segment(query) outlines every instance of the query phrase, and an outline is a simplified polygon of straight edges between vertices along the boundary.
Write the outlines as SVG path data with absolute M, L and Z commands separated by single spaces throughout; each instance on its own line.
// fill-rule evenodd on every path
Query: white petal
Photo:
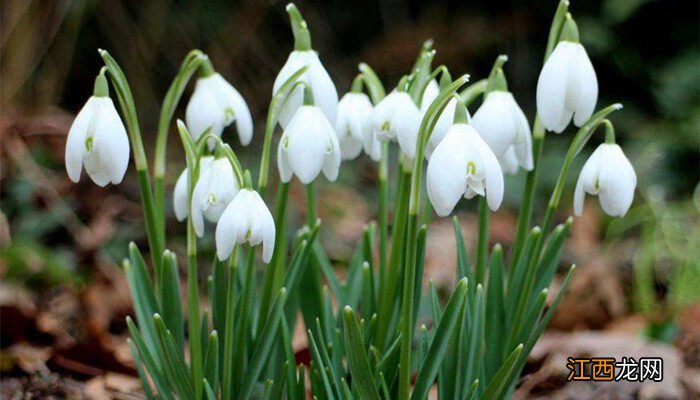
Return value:
M 195 88 L 186 109 L 186 124 L 189 131 L 195 141 L 208 129 L 211 127 L 211 132 L 216 135 L 221 136 L 224 127 L 225 117 L 224 111 L 211 88 L 211 83 L 217 83 L 212 80 L 213 75 L 205 78 L 199 78 L 196 83 Z
M 582 126 L 592 115 L 597 102 L 598 92 L 598 84 L 596 74 L 592 64 L 583 46 L 578 43 L 576 60 L 573 66 L 575 75 L 579 86 L 578 91 L 578 98 L 574 110 L 574 122 L 576 126 Z
M 517 109 L 515 110 L 517 129 L 517 135 L 514 147 L 516 157 L 520 167 L 528 171 L 532 170 L 534 166 L 533 163 L 532 142 L 530 126 L 525 116 L 520 107 L 516 105 Z
M 601 162 L 601 158 L 605 153 L 606 151 L 604 147 L 599 146 L 591 155 L 585 163 L 580 172 L 574 195 L 574 215 L 579 216 L 582 214 L 585 197 L 585 192 L 597 195 L 598 193 L 598 179 Z
M 86 153 L 86 142 L 90 121 L 95 111 L 95 97 L 91 97 L 86 103 L 77 115 L 69 131 L 65 151 L 65 161 L 67 173 L 71 181 L 76 183 L 80 180 L 81 172 L 83 165 L 83 160 Z
M 424 115 L 428 108 L 437 97 L 439 95 L 440 89 L 438 82 L 434 79 L 429 82 L 424 91 L 421 102 L 420 110 Z
M 249 229 L 247 218 L 247 210 L 243 210 L 241 202 L 237 196 L 226 208 L 222 214 L 216 227 L 215 238 L 218 259 L 223 261 L 229 257 L 235 244 L 244 242 Z
M 288 135 L 283 135 L 280 141 L 278 146 L 277 159 L 278 169 L 282 182 L 286 183 L 290 181 L 293 175 L 293 172 L 291 168 L 287 154 L 288 142 Z
M 445 216 L 450 214 L 466 190 L 466 156 L 469 152 L 468 145 L 465 140 L 463 123 L 453 126 L 447 133 L 444 139 L 436 148 L 429 161 L 426 174 L 427 190 L 428 196 L 438 216 Z
M 501 168 L 504 173 L 513 174 L 517 174 L 519 165 L 513 145 L 504 153 L 502 157 L 498 158 Z
M 570 64 L 569 58 L 571 53 L 568 46 L 573 43 L 563 42 L 559 42 L 545 63 L 538 79 L 536 99 L 538 114 L 545 128 L 551 131 L 561 133 L 568 123 L 571 117 L 569 114 L 568 119 L 564 118 L 568 68 Z M 561 123 L 566 119 L 564 127 Z
M 392 119 L 392 128 L 396 133 L 397 140 L 402 151 L 410 160 L 415 157 L 417 141 L 422 117 L 419 109 L 411 102 L 410 105 L 407 103 L 403 105 L 397 111 Z
M 217 222 L 226 207 L 235 196 L 238 191 L 238 184 L 235 178 L 232 166 L 227 158 L 215 159 L 211 166 L 211 171 L 208 175 L 206 182 L 202 183 L 206 185 L 206 194 L 204 200 L 206 206 L 204 206 L 204 216 L 211 222 Z M 208 200 L 209 196 L 213 196 L 215 200 L 215 204 L 210 204 Z
M 311 183 L 320 173 L 325 161 L 326 154 L 329 154 L 329 135 L 335 135 L 332 127 L 321 110 L 313 106 L 302 106 L 297 111 L 285 131 L 287 142 L 286 153 L 291 169 L 303 184 Z
M 178 178 L 175 185 L 173 195 L 173 205 L 176 219 L 181 222 L 187 218 L 189 208 L 188 201 L 188 170 L 186 167 Z
M 328 135 L 328 139 L 326 140 L 327 146 L 327 152 L 324 159 L 322 170 L 327 179 L 332 182 L 337 179 L 341 162 L 341 155 L 339 143 L 334 133 Z M 325 129 L 332 129 L 329 122 L 329 126 Z
M 219 88 L 220 92 L 224 97 L 222 100 L 226 105 L 232 109 L 239 139 L 242 145 L 246 146 L 251 142 L 253 133 L 253 122 L 251 113 L 246 102 L 240 93 L 228 82 L 218 74 L 215 74 L 216 78 L 219 83 Z
M 478 152 L 482 164 L 481 167 L 483 171 L 487 202 L 491 211 L 496 211 L 500 206 L 503 198 L 504 190 L 504 186 L 503 173 L 496 157 L 486 142 L 474 130 L 474 143 Z
M 111 183 L 115 184 L 119 184 L 122 180 L 128 167 L 130 155 L 129 139 L 124 125 L 111 99 L 105 97 L 106 102 L 97 127 L 96 136 L 100 136 L 98 151 L 102 152 Z
M 633 201 L 637 180 L 635 172 L 631 164 L 618 145 L 610 145 L 602 144 L 608 147 L 605 164 L 601 167 L 599 179 L 600 192 L 599 193 L 599 198 L 601 206 L 608 215 L 621 217 L 625 215 L 629 209 Z
M 516 118 L 515 109 L 517 105 L 514 100 L 511 93 L 502 91 L 497 91 L 488 94 L 486 99 L 474 115 L 472 119 L 471 124 L 498 157 L 502 156 L 505 152 L 515 141 L 517 137 L 519 122 Z

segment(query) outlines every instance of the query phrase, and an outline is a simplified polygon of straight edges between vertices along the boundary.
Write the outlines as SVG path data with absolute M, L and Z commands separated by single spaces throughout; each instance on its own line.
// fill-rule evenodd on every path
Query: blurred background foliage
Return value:
M 144 241 L 133 168 L 122 186 L 101 190 L 85 179 L 78 185 L 69 184 L 63 168 L 63 144 L 73 116 L 91 94 L 93 80 L 101 65 L 96 48 L 106 48 L 124 68 L 134 94 L 148 150 L 152 150 L 160 103 L 186 52 L 197 47 L 209 54 L 216 68 L 244 95 L 257 122 L 255 137 L 260 139 L 273 81 L 292 47 L 292 37 L 282 1 L 172 0 L 133 1 L 5 0 L 0 4 L 0 103 L 2 111 L 2 226 L 0 230 L 2 274 L 42 288 L 63 281 L 84 282 L 94 262 L 119 259 L 125 254 L 127 240 Z M 613 223 L 603 218 L 599 238 L 610 241 L 634 239 L 631 261 L 636 270 L 633 301 L 637 310 L 673 309 L 697 294 L 700 259 L 697 185 L 700 180 L 700 55 L 699 2 L 691 0 L 573 0 L 571 8 L 598 75 L 600 86 L 599 107 L 620 101 L 626 108 L 613 116 L 619 140 L 636 168 L 639 180 L 638 195 L 629 218 Z M 340 95 L 347 91 L 361 60 L 373 66 L 389 89 L 410 69 L 422 41 L 434 38 L 437 64 L 445 64 L 453 74 L 470 73 L 474 80 L 485 77 L 497 54 L 508 54 L 510 59 L 505 68 L 510 88 L 531 121 L 535 115 L 534 94 L 555 1 L 474 1 L 333 0 L 297 2 L 310 27 L 314 46 L 337 85 Z M 547 136 L 543 174 L 545 188 L 552 187 L 572 134 Z M 341 180 L 368 194 L 364 201 L 373 202 L 374 165 L 363 156 L 342 171 Z M 170 141 L 168 180 L 172 184 L 185 164 L 174 131 Z M 231 131 L 223 136 L 241 151 L 244 164 L 256 168 L 262 140 L 255 140 L 249 148 L 240 149 Z M 506 206 L 516 211 L 524 176 L 509 178 Z M 586 154 L 580 156 L 569 179 L 572 186 Z M 590 152 L 602 138 L 595 136 L 586 151 Z M 173 219 L 167 229 L 184 230 Z M 184 103 L 175 116 L 184 116 Z

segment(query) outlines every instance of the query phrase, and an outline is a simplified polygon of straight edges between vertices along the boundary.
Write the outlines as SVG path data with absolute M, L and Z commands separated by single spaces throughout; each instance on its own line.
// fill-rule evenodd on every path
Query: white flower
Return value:
M 566 41 L 559 42 L 545 63 L 538 80 L 536 97 L 538 114 L 545 128 L 560 134 L 567 126 L 573 117 L 575 125 L 580 127 L 591 117 L 597 101 L 598 93 L 598 84 L 595 71 L 582 44 Z
M 192 193 L 192 202 L 190 207 L 190 211 L 193 225 L 197 236 L 202 236 L 204 232 L 204 218 L 213 223 L 217 222 L 226 207 L 231 201 L 239 190 L 239 186 L 234 174 L 230 161 L 226 158 L 220 158 L 211 162 L 210 167 L 201 171 Z
M 371 123 L 370 118 L 373 107 L 368 96 L 362 93 L 354 93 L 350 92 L 343 96 L 338 105 L 338 113 L 335 127 L 341 151 L 342 158 L 346 160 L 356 158 L 362 151 L 364 141 L 367 135 L 371 135 Z
M 420 111 L 411 98 L 406 92 L 393 91 L 378 103 L 375 107 L 372 113 L 372 127 L 373 135 L 383 140 L 397 140 L 402 151 L 408 158 L 413 159 L 415 155 L 417 138 L 422 116 Z
M 281 138 L 278 149 L 278 168 L 282 182 L 289 182 L 294 174 L 304 184 L 310 184 L 322 170 L 328 181 L 333 181 L 337 178 L 341 161 L 340 147 L 333 127 L 319 107 L 306 105 L 298 108 L 294 116 L 289 122 Z
M 478 195 L 485 196 L 489 206 L 493 211 L 499 208 L 503 197 L 504 187 L 503 175 L 499 163 L 492 151 L 470 124 L 458 123 L 450 128 L 442 142 L 438 145 L 428 163 L 426 179 L 428 196 L 438 216 L 445 216 L 451 213 L 459 199 L 463 196 L 468 199 Z
M 253 246 L 263 243 L 263 253 L 262 258 L 265 263 L 269 262 L 273 254 L 275 243 L 275 226 L 273 218 L 269 210 L 260 195 L 254 190 L 242 188 L 225 209 L 216 227 L 215 239 L 218 258 L 222 261 L 229 257 L 235 244 L 248 243 Z
M 105 96 L 92 96 L 78 114 L 72 125 L 68 134 L 65 153 L 65 162 L 68 175 L 71 180 L 76 183 L 80 180 L 81 173 L 83 166 L 90 177 L 98 186 L 105 187 L 108 183 L 119 184 L 122 180 L 128 166 L 130 154 L 129 141 L 125 128 L 111 99 Z
M 178 178 L 174 187 L 173 200 L 174 211 L 178 221 L 184 221 L 188 215 L 190 206 L 188 200 L 188 185 L 189 173 L 188 168 L 185 168 Z M 214 160 L 214 156 L 205 156 L 200 158 L 199 171 L 200 176 L 211 167 L 211 165 Z
M 321 108 L 329 121 L 334 124 L 336 120 L 338 101 L 338 96 L 336 88 L 330 76 L 320 61 L 317 53 L 313 50 L 299 51 L 295 50 L 290 53 L 289 57 L 275 79 L 273 86 L 273 96 L 285 82 L 285 81 L 302 67 L 306 66 L 307 70 L 302 74 L 298 80 L 311 86 L 315 104 Z M 295 88 L 281 108 L 278 119 L 282 127 L 286 128 L 293 117 L 297 109 L 303 105 L 303 94 L 304 88 L 300 85 Z
M 253 133 L 253 123 L 250 111 L 241 94 L 218 73 L 214 73 L 208 76 L 199 78 L 196 83 L 195 88 L 186 109 L 186 124 L 195 141 L 211 126 L 211 133 L 221 136 L 224 129 L 235 121 L 239 139 L 242 145 L 248 145 L 251 141 Z M 210 149 L 215 145 L 212 139 L 209 143 Z
M 500 161 L 504 170 L 510 173 L 516 173 L 519 166 L 526 170 L 533 170 L 533 161 L 531 141 L 531 132 L 527 119 L 511 93 L 506 91 L 493 91 L 487 95 L 484 102 L 472 117 L 472 124 Z
M 434 150 L 443 139 L 450 128 L 453 124 L 455 110 L 457 103 L 456 99 L 452 97 L 440 115 L 431 134 L 425 149 L 426 160 L 430 158 Z M 429 107 L 439 94 L 440 90 L 438 83 L 434 80 L 431 80 L 427 86 L 424 92 L 421 104 L 421 114 L 424 117 Z
M 603 143 L 593 152 L 582 168 L 575 190 L 574 201 L 574 211 L 577 216 L 582 215 L 585 193 L 599 196 L 600 204 L 606 214 L 613 216 L 624 216 L 629 209 L 632 203 L 637 182 L 637 178 L 633 167 L 618 144 L 609 144 Z

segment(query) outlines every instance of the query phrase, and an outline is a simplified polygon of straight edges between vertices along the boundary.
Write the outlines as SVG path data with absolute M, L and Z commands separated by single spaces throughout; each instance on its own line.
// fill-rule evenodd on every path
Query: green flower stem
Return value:
M 279 261 L 284 259 L 286 249 L 287 225 L 286 211 L 289 189 L 289 183 L 280 183 L 278 188 L 277 195 L 275 217 L 275 242 L 276 244 L 270 264 L 265 269 L 263 281 L 263 292 L 261 302 L 259 317 L 260 321 L 259 326 L 264 326 L 267 315 L 275 293 L 281 289 L 284 275 L 284 263 Z
M 387 253 L 388 231 L 388 219 L 387 215 L 388 199 L 388 175 L 389 149 L 388 142 L 381 143 L 381 156 L 378 168 L 378 185 L 379 193 L 378 212 L 379 234 L 379 286 L 381 291 L 386 290 L 387 268 Z
M 265 131 L 258 182 L 258 192 L 264 197 L 268 183 L 269 168 L 271 148 L 272 138 L 280 109 L 296 86 L 297 81 L 306 71 L 309 68 L 305 66 L 298 70 L 287 79 L 273 96 L 269 106 L 266 122 Z
M 436 99 L 429 107 L 421 123 L 418 137 L 411 182 L 408 216 L 406 256 L 401 317 L 402 324 L 401 329 L 401 345 L 399 379 L 399 400 L 405 400 L 409 399 L 411 369 L 411 358 L 413 334 L 413 308 L 415 284 L 417 243 L 417 224 L 422 181 L 422 166 L 425 148 L 430 135 L 436 124 L 439 116 L 453 96 L 469 79 L 468 75 L 463 75 L 440 93 Z
M 364 63 L 359 63 L 358 68 L 363 77 L 364 82 L 366 86 L 373 104 L 375 105 L 379 103 L 386 95 L 384 87 L 379 78 L 375 72 L 368 64 Z
M 187 219 L 187 280 L 188 322 L 188 339 L 190 350 L 190 366 L 195 390 L 196 398 L 201 398 L 203 387 L 203 357 L 201 335 L 200 328 L 199 297 L 196 236 L 190 212 Z M 178 121 L 178 131 L 185 151 L 188 170 L 192 172 L 188 174 L 188 205 L 192 200 L 192 193 L 198 177 L 199 169 L 199 163 L 195 146 L 187 129 L 182 121 Z
M 154 282 L 160 282 L 162 255 L 164 248 L 164 242 L 159 239 L 157 217 L 146 157 L 139 125 L 136 109 L 130 87 L 121 68 L 106 50 L 100 49 L 98 51 L 104 62 L 117 96 L 130 138 L 134 161 L 139 179 L 139 185 L 146 224 L 146 230 L 155 276 Z
M 315 226 L 317 218 L 316 206 L 314 188 L 313 183 L 308 183 L 310 184 L 305 185 L 306 194 L 307 198 L 307 215 L 306 213 L 308 229 L 312 229 Z
M 569 0 L 561 0 L 559 3 L 551 24 L 546 48 L 544 58 L 545 62 L 560 40 L 563 26 L 567 18 L 569 4 Z
M 249 335 L 249 327 L 251 302 L 254 288 L 255 260 L 255 249 L 251 246 L 248 250 L 246 260 L 246 267 L 243 288 L 237 309 L 236 328 L 236 345 L 234 349 L 233 380 L 235 384 L 239 383 L 244 375 L 244 366 L 248 357 L 247 350 L 247 342 Z
M 397 193 L 395 198 L 394 219 L 392 226 L 391 247 L 391 252 L 388 263 L 388 270 L 386 274 L 386 284 L 380 292 L 380 300 L 377 324 L 376 345 L 377 349 L 384 349 L 386 343 L 388 332 L 392 317 L 394 306 L 394 300 L 398 286 L 397 281 L 399 272 L 404 254 L 408 205 L 410 189 L 410 172 L 402 169 L 400 173 L 397 188 Z
M 485 271 L 488 255 L 489 223 L 489 210 L 488 205 L 484 196 L 480 196 L 478 205 L 479 211 L 477 247 L 477 256 L 475 268 L 475 279 L 477 284 L 484 283 Z
M 232 387 L 234 353 L 235 316 L 237 272 L 238 246 L 235 246 L 229 259 L 228 282 L 226 288 L 225 327 L 223 349 L 222 390 L 222 399 L 227 400 L 233 399 L 231 391 Z
M 193 50 L 185 57 L 178 73 L 171 84 L 166 94 L 162 104 L 158 127 L 156 140 L 154 160 L 154 169 L 153 173 L 154 179 L 154 205 L 155 211 L 159 219 L 158 229 L 160 240 L 165 241 L 164 180 L 166 169 L 166 158 L 168 135 L 169 128 L 174 114 L 184 91 L 191 78 L 207 57 L 200 50 Z

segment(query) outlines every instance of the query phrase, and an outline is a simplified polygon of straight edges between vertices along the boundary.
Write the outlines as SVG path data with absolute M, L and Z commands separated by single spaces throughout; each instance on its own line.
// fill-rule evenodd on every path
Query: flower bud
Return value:
M 371 121 L 370 119 L 373 107 L 368 96 L 362 93 L 355 93 L 351 92 L 343 96 L 338 105 L 338 114 L 336 124 L 336 130 L 341 151 L 341 155 L 344 160 L 356 158 L 362 151 L 364 141 L 367 135 L 371 135 Z
M 294 174 L 304 184 L 310 184 L 322 170 L 328 181 L 333 181 L 337 178 L 341 161 L 340 147 L 336 133 L 333 127 L 319 107 L 308 105 L 303 105 L 298 109 L 288 124 L 281 138 L 278 149 L 278 167 L 282 182 L 289 182 Z
M 567 127 L 573 116 L 574 124 L 580 127 L 591 117 L 596 105 L 598 94 L 598 84 L 596 74 L 584 47 L 579 42 L 561 41 L 557 45 L 545 63 L 538 80 L 536 97 L 538 113 L 544 127 L 559 134 Z
M 338 96 L 336 88 L 330 76 L 320 61 L 317 53 L 313 50 L 302 51 L 296 50 L 291 52 L 286 62 L 278 74 L 273 85 L 273 96 L 282 85 L 296 72 L 306 65 L 307 69 L 297 80 L 311 86 L 315 103 L 323 112 L 328 120 L 333 124 L 336 120 L 338 101 Z M 286 128 L 299 107 L 303 106 L 303 88 L 301 84 L 291 92 L 281 108 L 278 117 L 281 127 Z
M 224 129 L 235 121 L 240 143 L 245 146 L 251 142 L 253 131 L 253 123 L 250 111 L 241 94 L 218 73 L 213 72 L 208 75 L 198 79 L 194 90 L 186 109 L 186 124 L 195 142 L 207 129 L 211 128 L 211 133 L 221 136 Z M 208 144 L 211 150 L 214 146 L 214 141 L 210 140 Z
M 68 175 L 71 180 L 76 183 L 80 180 L 81 173 L 83 166 L 90 177 L 98 186 L 104 187 L 109 183 L 118 184 L 122 181 L 129 163 L 130 153 L 129 141 L 125 127 L 111 99 L 108 95 L 108 88 L 105 76 L 101 74 L 96 78 L 94 95 L 88 100 L 76 117 L 69 131 L 65 151 L 65 162 Z
M 226 207 L 231 201 L 239 190 L 239 186 L 234 174 L 233 168 L 227 158 L 220 158 L 212 161 L 210 167 L 201 171 L 192 193 L 192 202 L 190 207 L 190 211 L 193 225 L 197 236 L 201 237 L 204 232 L 204 218 L 213 223 L 217 222 Z
M 268 208 L 258 193 L 252 189 L 242 188 L 224 210 L 216 227 L 215 239 L 218 258 L 222 261 L 229 257 L 235 244 L 249 243 L 254 246 L 262 243 L 263 249 L 262 259 L 266 264 L 270 261 L 274 250 L 275 242 L 275 226 L 273 218 Z
M 490 209 L 496 211 L 502 202 L 504 187 L 503 175 L 498 160 L 489 147 L 472 126 L 464 123 L 457 123 L 450 128 L 445 137 L 436 148 L 428 163 L 426 176 L 428 196 L 438 216 L 445 216 L 450 214 L 461 197 L 469 199 L 477 195 L 485 196 Z
M 409 159 L 413 159 L 415 155 L 417 138 L 422 116 L 420 111 L 411 98 L 406 92 L 393 91 L 375 106 L 371 117 L 374 140 L 378 139 L 385 140 L 397 140 L 402 151 Z
M 574 199 L 574 211 L 577 216 L 582 215 L 585 193 L 598 195 L 601 206 L 605 213 L 611 216 L 625 216 L 632 203 L 637 182 L 637 178 L 633 167 L 618 144 L 603 143 L 593 152 L 582 168 L 575 190 Z
M 533 164 L 531 131 L 526 117 L 510 92 L 498 90 L 488 93 L 483 103 L 472 118 L 472 125 L 478 132 L 498 158 L 502 168 L 506 172 L 513 173 L 517 172 L 518 166 L 526 170 L 532 170 Z

